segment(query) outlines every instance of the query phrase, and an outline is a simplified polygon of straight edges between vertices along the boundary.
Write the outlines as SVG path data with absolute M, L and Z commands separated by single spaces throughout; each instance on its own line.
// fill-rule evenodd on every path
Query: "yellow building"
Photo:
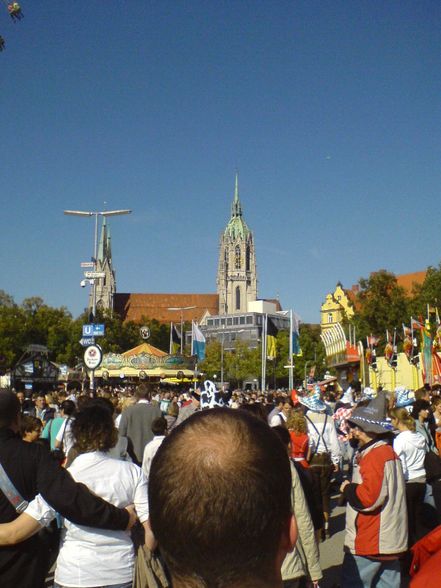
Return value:
M 355 313 L 347 291 L 344 290 L 341 283 L 337 283 L 334 293 L 327 294 L 325 302 L 321 305 L 321 326 L 322 332 L 325 330 L 333 327 L 337 324 L 342 322 L 345 317 L 351 319 Z

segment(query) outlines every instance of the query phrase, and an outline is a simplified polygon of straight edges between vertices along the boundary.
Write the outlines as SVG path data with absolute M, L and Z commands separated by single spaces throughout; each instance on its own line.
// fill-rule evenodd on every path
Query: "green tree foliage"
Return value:
M 398 285 L 395 275 L 385 270 L 381 270 L 374 273 L 368 278 L 360 278 L 359 283 L 360 290 L 357 295 L 355 305 L 356 309 L 355 314 L 351 322 L 356 328 L 357 339 L 363 340 L 372 333 L 381 338 L 384 344 L 386 329 L 392 335 L 395 328 L 400 329 L 403 323 L 408 324 L 410 315 L 410 300 L 406 296 L 404 289 Z
M 251 349 L 248 342 L 238 339 L 235 343 L 235 350 L 226 352 L 225 357 L 225 380 L 229 381 L 236 386 L 241 386 L 244 380 L 251 377 L 260 379 L 261 367 L 261 354 L 260 347 L 255 349 Z
M 425 279 L 423 283 L 415 286 L 413 290 L 413 298 L 410 303 L 410 310 L 412 315 L 416 317 L 421 316 L 425 317 L 427 314 L 427 305 L 434 308 L 437 307 L 439 312 L 441 308 L 441 263 L 437 268 L 429 266 L 427 272 Z
M 203 372 L 208 379 L 212 379 L 215 374 L 220 382 L 221 366 L 221 343 L 214 339 L 207 342 L 206 347 L 206 352 L 205 359 L 199 363 L 198 368 L 201 372 Z

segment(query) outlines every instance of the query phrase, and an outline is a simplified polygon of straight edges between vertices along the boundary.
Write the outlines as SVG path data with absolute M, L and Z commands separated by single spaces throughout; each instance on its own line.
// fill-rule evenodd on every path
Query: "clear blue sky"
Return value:
M 80 288 L 80 262 L 91 258 L 93 243 L 93 220 L 63 217 L 63 208 L 80 209 L 132 208 L 134 214 L 111 221 L 114 262 L 119 292 L 215 292 L 219 236 L 229 217 L 236 167 L 239 171 L 240 193 L 246 221 L 255 234 L 260 298 L 279 295 L 283 308 L 294 308 L 304 321 L 318 322 L 320 303 L 339 279 L 347 287 L 380 267 L 402 274 L 438 264 L 441 258 L 440 212 L 441 48 L 441 5 L 439 1 L 207 1 L 121 1 L 21 0 L 25 19 L 14 25 L 1 4 L 0 29 L 8 47 L 0 56 L 0 133 L 2 152 L 0 167 L 0 286 L 20 302 L 24 297 L 41 296 L 50 306 L 66 305 L 76 317 L 87 304 L 87 291 Z

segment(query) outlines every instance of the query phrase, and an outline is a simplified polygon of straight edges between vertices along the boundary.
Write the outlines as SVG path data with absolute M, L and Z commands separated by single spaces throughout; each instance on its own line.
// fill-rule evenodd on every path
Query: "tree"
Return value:
M 260 350 L 258 349 L 250 349 L 249 342 L 237 339 L 235 342 L 235 350 L 224 353 L 226 381 L 227 379 L 235 385 L 241 385 L 246 378 L 252 376 L 259 377 L 261 369 Z
M 15 306 L 15 303 L 13 297 L 4 291 L 5 290 L 0 289 L 0 307 L 8 307 L 10 308 Z
M 410 311 L 413 316 L 426 316 L 427 312 L 427 306 L 432 307 L 440 307 L 441 303 L 441 262 L 437 268 L 430 266 L 427 269 L 427 273 L 423 284 L 416 285 L 413 290 L 413 298 L 410 305 Z
M 402 323 L 408 323 L 410 314 L 410 300 L 406 297 L 404 289 L 398 285 L 395 275 L 385 270 L 381 270 L 372 274 L 368 279 L 362 277 L 359 282 L 360 289 L 357 295 L 355 303 L 356 312 L 351 322 L 356 328 L 357 338 L 363 340 L 371 333 L 385 340 L 385 333 L 387 329 L 392 336 L 395 328 L 401 328 Z
M 213 339 L 208 341 L 206 345 L 206 352 L 205 359 L 198 364 L 198 369 L 205 374 L 208 379 L 213 379 L 213 376 L 216 374 L 220 382 L 221 366 L 221 344 L 217 339 Z

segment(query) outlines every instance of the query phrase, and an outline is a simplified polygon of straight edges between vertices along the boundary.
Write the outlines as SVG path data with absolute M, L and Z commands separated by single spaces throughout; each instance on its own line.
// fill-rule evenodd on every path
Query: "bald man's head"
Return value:
M 269 583 L 277 572 L 276 561 L 282 535 L 287 531 L 291 517 L 291 474 L 286 450 L 267 424 L 246 413 L 229 409 L 215 409 L 196 414 L 177 427 L 161 445 L 153 461 L 149 481 L 150 524 L 176 582 L 193 579 L 190 585 L 215 587 L 259 585 L 255 578 Z

